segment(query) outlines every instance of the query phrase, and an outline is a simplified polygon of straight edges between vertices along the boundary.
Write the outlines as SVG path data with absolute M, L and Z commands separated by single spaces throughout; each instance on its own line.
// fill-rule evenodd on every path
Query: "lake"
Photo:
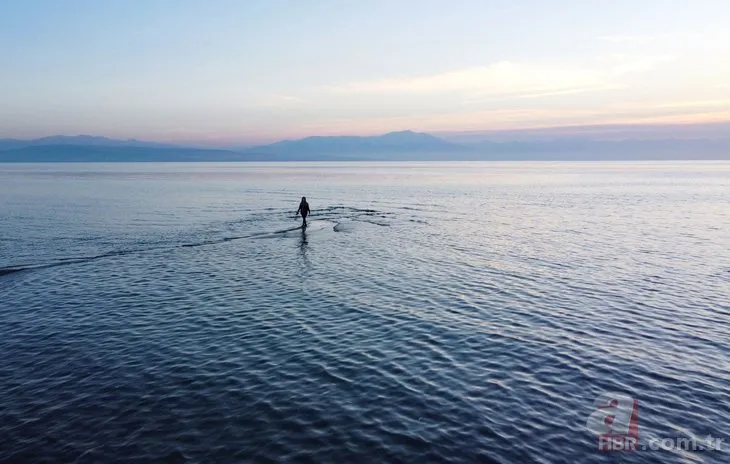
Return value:
M 730 162 L 576 162 L 346 163 L 0 164 L 0 462 L 265 462 L 634 463 L 730 462 Z M 599 440 L 586 425 L 602 392 L 625 396 L 612 407 L 637 400 L 639 449 L 633 452 L 599 452 Z M 726 440 L 714 451 L 649 446 L 676 437 L 704 440 L 709 435 Z M 306 196 L 313 211 L 304 230 L 294 216 L 301 196 Z

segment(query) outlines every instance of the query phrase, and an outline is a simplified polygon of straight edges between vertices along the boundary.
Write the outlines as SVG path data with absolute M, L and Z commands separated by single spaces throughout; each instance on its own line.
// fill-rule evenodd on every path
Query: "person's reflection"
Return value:
M 312 268 L 310 260 L 307 252 L 309 247 L 308 242 L 307 233 L 305 229 L 302 228 L 299 243 L 299 258 L 298 260 L 300 264 L 300 274 L 302 281 L 302 285 L 306 285 L 309 280 L 311 268 Z
M 305 256 L 306 258 L 306 253 L 308 246 L 307 235 L 306 228 L 302 228 L 301 231 L 301 235 L 299 244 L 300 252 L 304 258 Z

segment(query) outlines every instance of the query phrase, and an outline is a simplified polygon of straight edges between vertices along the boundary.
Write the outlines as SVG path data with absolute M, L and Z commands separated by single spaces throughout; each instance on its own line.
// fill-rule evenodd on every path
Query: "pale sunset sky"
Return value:
M 408 129 L 430 132 L 515 129 L 608 124 L 700 123 L 730 121 L 730 0 L 372 0 L 368 1 L 342 0 L 3 0 L 0 4 L 0 137 L 31 138 L 57 134 L 91 134 L 119 138 L 216 144 L 255 143 L 312 135 L 369 134 Z

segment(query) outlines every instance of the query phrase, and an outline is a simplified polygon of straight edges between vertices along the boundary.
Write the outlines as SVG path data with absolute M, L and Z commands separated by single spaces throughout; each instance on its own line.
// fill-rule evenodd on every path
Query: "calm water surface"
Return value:
M 730 462 L 730 163 L 390 163 L 286 164 L 0 164 L 0 462 L 348 462 L 624 463 Z M 624 453 L 598 452 L 596 437 L 585 427 L 596 397 L 603 391 L 622 393 L 638 400 L 640 444 L 667 437 L 720 437 L 727 441 L 719 451 L 648 450 Z M 307 231 L 297 230 L 293 215 L 302 194 L 307 196 L 313 211 Z

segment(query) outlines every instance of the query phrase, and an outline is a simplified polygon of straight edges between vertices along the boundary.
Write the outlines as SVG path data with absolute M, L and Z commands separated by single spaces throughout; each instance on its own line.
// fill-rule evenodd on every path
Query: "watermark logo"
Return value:
M 638 445 L 639 437 L 638 412 L 638 400 L 620 393 L 603 393 L 594 400 L 594 410 L 590 415 L 586 424 L 587 428 L 598 437 L 598 451 L 635 451 Z
M 725 439 L 707 435 L 704 439 L 690 433 L 685 437 L 678 436 L 672 437 L 650 437 L 639 443 L 639 405 L 637 400 L 627 395 L 619 393 L 602 393 L 594 402 L 594 409 L 588 418 L 586 426 L 598 439 L 598 450 L 606 452 L 613 451 L 684 451 L 689 452 L 710 451 L 727 453 L 728 449 L 724 445 Z

